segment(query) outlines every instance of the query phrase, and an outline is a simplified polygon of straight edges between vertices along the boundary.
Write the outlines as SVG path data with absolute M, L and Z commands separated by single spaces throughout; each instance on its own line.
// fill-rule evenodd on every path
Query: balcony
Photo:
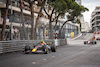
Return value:
M 0 2 L 0 8 L 5 8 L 6 6 L 7 5 L 2 2 Z
M 100 26 L 100 24 L 92 26 L 93 27 L 95 27 Z
M 16 27 L 21 27 L 21 24 L 19 23 L 12 22 L 12 25 Z M 31 28 L 31 25 L 29 24 L 25 24 L 26 29 L 27 27 L 30 28 Z M 11 22 L 7 22 L 6 25 L 9 26 L 11 25 Z M 1 26 L 3 23 L 4 22 L 0 22 Z
M 97 14 L 91 18 L 91 21 L 97 17 L 100 16 L 100 14 Z
M 9 16 L 9 21 L 12 22 L 16 23 L 20 23 L 21 20 L 20 15 L 16 14 Z M 31 24 L 31 17 L 27 16 L 24 16 L 24 23 L 27 24 Z

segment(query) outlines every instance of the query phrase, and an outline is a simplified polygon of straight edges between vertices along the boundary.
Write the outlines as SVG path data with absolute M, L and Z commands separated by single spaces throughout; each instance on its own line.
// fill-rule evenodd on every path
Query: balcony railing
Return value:
M 9 21 L 11 22 L 20 23 L 20 21 L 21 19 L 19 15 L 13 15 L 9 16 Z M 24 16 L 24 23 L 26 24 L 30 24 L 31 22 L 30 18 L 31 20 L 31 18 L 27 16 Z

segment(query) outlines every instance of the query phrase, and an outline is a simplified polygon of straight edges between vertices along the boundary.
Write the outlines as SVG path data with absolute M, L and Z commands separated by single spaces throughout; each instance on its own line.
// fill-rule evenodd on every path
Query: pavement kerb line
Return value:
M 76 37 L 70 40 L 74 40 L 80 37 L 81 35 L 82 37 L 82 33 Z

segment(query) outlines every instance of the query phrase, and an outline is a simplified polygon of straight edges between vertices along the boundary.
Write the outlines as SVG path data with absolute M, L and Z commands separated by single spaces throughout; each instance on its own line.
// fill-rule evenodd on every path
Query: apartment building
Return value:
M 24 35 L 23 37 L 23 32 L 21 20 L 20 16 L 21 18 L 20 11 L 21 13 L 20 9 L 20 5 L 19 0 L 11 0 L 11 3 L 9 7 L 9 11 L 7 16 L 6 29 L 6 33 L 5 40 L 9 39 L 8 40 L 11 38 L 11 33 L 14 33 L 12 34 L 13 36 L 13 41 L 14 39 L 17 40 L 23 39 Z M 38 24 L 37 33 L 37 39 L 49 38 L 46 33 L 50 32 L 49 31 L 49 24 L 48 26 L 49 22 L 49 19 L 45 13 L 46 12 L 42 11 L 41 18 L 39 20 L 40 23 Z M 30 35 L 31 29 L 30 31 L 31 27 L 31 14 L 29 6 L 29 2 L 28 4 L 27 0 L 23 0 L 23 8 L 24 20 L 25 26 L 27 37 L 27 39 L 30 39 Z M 62 38 L 64 38 L 65 34 L 66 33 L 70 33 L 75 31 L 75 35 L 79 34 L 78 33 L 78 26 L 74 24 L 70 23 L 67 23 L 66 26 L 64 26 L 62 33 L 64 34 Z M 6 6 L 6 1 L 8 0 L 0 0 L 0 31 L 1 33 L 3 23 L 3 19 L 2 17 L 4 13 L 4 11 L 3 11 Z M 35 11 L 34 16 L 34 22 L 36 22 L 36 18 L 37 18 L 40 7 L 36 5 L 39 5 L 39 2 L 36 0 L 35 0 L 35 4 L 33 5 L 34 7 L 34 13 Z M 62 21 L 63 19 L 67 20 L 66 18 L 62 17 L 58 19 L 60 20 L 59 21 L 57 25 L 58 31 L 64 21 Z M 49 10 L 47 3 L 45 6 L 47 10 L 48 11 L 52 12 L 50 10 L 50 8 Z M 53 26 L 55 26 L 55 22 L 53 22 L 52 25 Z M 54 34 L 55 32 L 55 30 L 53 29 Z M 55 17 L 54 14 L 53 17 Z M 13 26 L 13 28 L 10 27 Z M 53 28 L 55 27 L 51 27 Z
M 96 32 L 100 30 L 100 6 L 97 6 L 93 12 L 92 11 L 91 18 L 91 24 L 93 32 Z
M 62 31 L 61 29 L 61 34 L 63 34 L 59 36 L 62 38 L 67 38 L 65 37 L 71 38 L 71 34 L 74 33 L 74 36 L 77 36 L 80 32 L 80 25 L 72 22 L 70 21 L 68 22 L 64 25 Z M 68 13 L 66 13 L 64 17 L 60 17 L 59 20 L 58 26 L 61 27 L 66 20 L 67 22 L 68 18 L 67 17 Z
M 21 17 L 20 12 L 21 12 L 20 8 L 20 4 L 19 0 L 11 0 L 11 4 L 10 2 L 8 13 L 7 17 L 6 21 L 7 19 L 6 26 L 6 33 L 5 40 L 8 39 L 9 40 L 11 36 L 11 33 L 13 33 L 12 36 L 13 34 L 13 39 L 17 40 L 16 39 L 18 40 L 19 38 L 19 40 L 22 39 L 23 39 L 23 35 L 21 35 L 23 32 L 22 28 Z M 27 39 L 30 39 L 30 33 L 31 29 L 30 31 L 31 25 L 31 14 L 29 6 L 29 4 L 26 0 L 22 0 L 23 5 L 22 3 L 23 8 L 24 20 L 25 27 L 27 36 Z M 0 0 L 0 31 L 1 33 L 3 22 L 3 20 L 4 10 L 6 6 L 6 1 L 8 0 Z M 35 0 L 35 4 L 33 5 L 34 7 L 34 13 L 35 11 L 34 16 L 34 22 L 36 22 L 36 19 L 38 15 L 38 13 L 40 9 L 40 7 L 36 5 L 38 4 L 39 6 L 39 2 L 36 1 L 38 0 Z M 41 20 L 39 20 L 39 22 L 44 22 Z M 13 27 L 12 29 L 11 27 L 11 22 Z M 45 19 L 44 20 L 46 23 Z

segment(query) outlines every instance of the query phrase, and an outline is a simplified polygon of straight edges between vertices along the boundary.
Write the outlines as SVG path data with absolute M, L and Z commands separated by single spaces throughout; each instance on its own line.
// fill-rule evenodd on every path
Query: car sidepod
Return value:
M 33 48 L 31 52 L 34 53 L 36 53 L 37 49 L 38 48 Z

